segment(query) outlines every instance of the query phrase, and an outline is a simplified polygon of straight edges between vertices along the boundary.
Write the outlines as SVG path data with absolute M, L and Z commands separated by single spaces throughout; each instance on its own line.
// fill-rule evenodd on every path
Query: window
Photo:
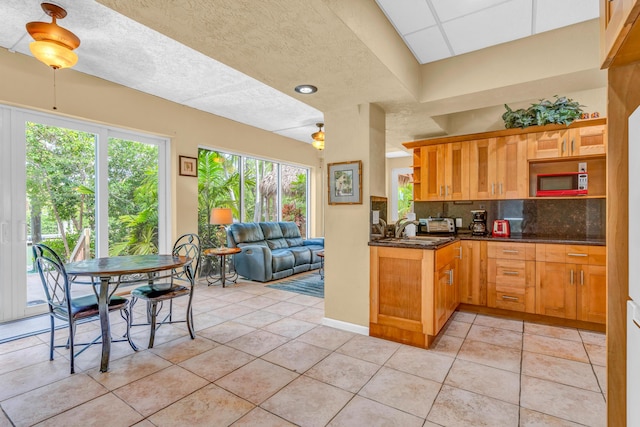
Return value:
M 413 194 L 413 172 L 412 168 L 397 168 L 392 170 L 391 187 L 391 222 L 395 222 L 405 217 L 408 212 L 412 212 Z
M 295 221 L 303 237 L 307 237 L 308 211 L 308 182 L 309 168 L 279 163 L 262 159 L 210 150 L 201 148 L 199 152 L 198 172 L 199 202 L 199 233 L 203 241 L 203 248 L 217 246 L 214 227 L 209 224 L 209 215 L 213 207 L 226 207 L 232 209 L 234 221 L 240 222 L 283 221 Z

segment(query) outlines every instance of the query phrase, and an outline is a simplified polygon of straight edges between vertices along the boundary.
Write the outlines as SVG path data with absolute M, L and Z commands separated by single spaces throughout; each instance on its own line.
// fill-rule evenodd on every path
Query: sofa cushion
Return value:
M 234 240 L 238 244 L 244 243 L 248 244 L 256 242 L 264 241 L 265 237 L 261 228 L 257 223 L 235 223 L 230 226 L 230 230 Z
M 279 249 L 288 248 L 288 243 L 283 237 L 282 232 L 278 223 L 274 222 L 261 222 L 259 224 L 262 230 L 266 240 L 266 242 L 270 249 Z
M 292 247 L 288 249 L 294 255 L 295 261 L 295 266 L 306 264 L 311 264 L 311 251 L 307 248 L 303 246 L 299 246 L 297 247 Z
M 293 222 L 280 222 L 279 225 L 282 231 L 283 236 L 287 243 L 289 247 L 302 246 L 303 242 L 298 226 Z
M 293 269 L 295 264 L 295 260 L 294 256 L 289 249 L 276 249 L 272 251 L 272 267 L 273 273 L 289 269 Z

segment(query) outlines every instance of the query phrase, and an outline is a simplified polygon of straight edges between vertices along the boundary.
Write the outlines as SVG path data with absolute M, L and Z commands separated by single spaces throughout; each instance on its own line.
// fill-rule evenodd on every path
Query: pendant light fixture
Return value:
M 325 134 L 322 129 L 324 125 L 324 123 L 316 123 L 316 127 L 317 125 L 319 129 L 319 131 L 314 133 L 311 135 L 313 140 L 312 145 L 312 146 L 320 151 L 324 149 L 325 145 Z
M 44 2 L 40 5 L 45 13 L 52 18 L 52 22 L 50 23 L 36 21 L 27 23 L 25 28 L 35 41 L 30 44 L 30 49 L 34 57 L 53 69 L 68 68 L 72 67 L 77 63 L 78 57 L 73 51 L 80 45 L 80 39 L 70 31 L 57 25 L 56 20 L 65 18 L 67 14 L 66 10 L 56 4 Z

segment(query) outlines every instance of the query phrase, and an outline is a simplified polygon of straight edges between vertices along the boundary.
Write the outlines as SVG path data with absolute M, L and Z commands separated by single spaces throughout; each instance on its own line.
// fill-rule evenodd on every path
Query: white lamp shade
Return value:
M 210 224 L 219 225 L 228 225 L 233 223 L 233 216 L 231 208 L 213 208 L 211 211 L 210 220 Z

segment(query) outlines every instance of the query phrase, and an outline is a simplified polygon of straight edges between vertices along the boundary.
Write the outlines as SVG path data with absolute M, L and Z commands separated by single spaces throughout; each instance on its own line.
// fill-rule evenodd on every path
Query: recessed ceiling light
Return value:
M 301 94 L 311 94 L 316 93 L 318 89 L 314 86 L 309 84 L 302 84 L 304 85 L 299 85 L 295 87 L 295 91 Z

